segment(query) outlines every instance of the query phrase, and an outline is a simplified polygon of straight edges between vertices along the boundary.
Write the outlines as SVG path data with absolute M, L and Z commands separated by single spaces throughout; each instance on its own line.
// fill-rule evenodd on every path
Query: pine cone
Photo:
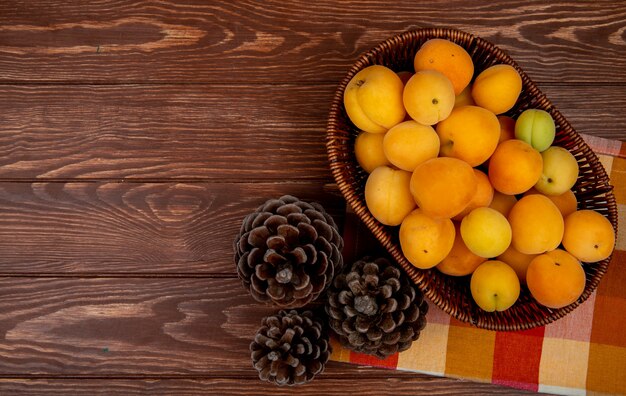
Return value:
M 382 359 L 409 348 L 413 341 L 417 340 L 426 323 L 425 316 L 428 310 L 428 306 L 421 293 L 400 270 L 393 266 L 384 258 L 373 260 L 365 258 L 354 263 L 348 271 L 337 276 L 328 291 L 328 300 L 325 308 L 328 314 L 330 326 L 338 336 L 342 345 L 355 351 L 373 355 Z
M 245 286 L 256 300 L 262 302 L 271 302 L 281 307 L 290 308 L 302 307 L 319 296 L 330 284 L 335 274 L 343 270 L 343 260 L 340 252 L 343 247 L 343 242 L 333 218 L 319 204 L 303 202 L 292 196 L 286 195 L 278 199 L 269 200 L 244 219 L 239 235 L 235 241 L 234 248 L 238 274 Z
M 250 344 L 251 356 L 254 367 L 258 370 L 260 379 L 280 385 L 298 385 L 311 381 L 316 374 L 321 374 L 330 356 L 331 349 L 327 333 L 323 332 L 323 323 L 313 318 L 313 311 L 306 311 L 300 314 L 296 310 L 287 311 L 281 310 L 277 315 L 269 316 L 262 320 L 262 326 L 258 331 L 253 342 Z

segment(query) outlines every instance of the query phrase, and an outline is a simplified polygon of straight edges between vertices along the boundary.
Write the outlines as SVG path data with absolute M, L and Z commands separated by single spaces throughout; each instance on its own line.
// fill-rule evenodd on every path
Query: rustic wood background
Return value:
M 263 316 L 275 310 L 255 304 L 236 278 L 231 245 L 243 216 L 267 199 L 287 193 L 323 203 L 340 221 L 344 201 L 323 187 L 332 181 L 327 165 L 324 140 L 327 113 L 335 87 L 358 55 L 393 34 L 419 27 L 455 27 L 488 39 L 507 51 L 536 82 L 579 132 L 626 140 L 626 1 L 617 1 L 445 1 L 260 1 L 158 0 L 30 1 L 6 0 L 0 1 L 0 393 L 59 394 L 77 393 L 170 394 L 333 394 L 521 394 L 508 388 L 430 376 L 330 363 L 322 376 L 297 390 L 279 388 L 260 382 L 249 360 L 248 345 Z

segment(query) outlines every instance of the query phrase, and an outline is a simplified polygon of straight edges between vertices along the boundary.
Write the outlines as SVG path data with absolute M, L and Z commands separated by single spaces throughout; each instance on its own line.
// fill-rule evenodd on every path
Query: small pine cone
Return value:
M 292 196 L 286 195 L 278 199 L 269 200 L 244 219 L 240 232 L 234 243 L 235 259 L 238 274 L 244 285 L 256 300 L 262 302 L 269 302 L 284 308 L 294 308 L 301 307 L 316 299 L 330 284 L 335 274 L 343 270 L 343 260 L 340 252 L 343 247 L 343 240 L 334 221 L 319 204 L 303 202 Z
M 323 323 L 315 318 L 312 311 L 306 311 L 299 313 L 295 310 L 288 311 L 282 310 L 276 315 L 265 317 L 262 321 L 262 327 L 258 330 L 254 340 L 250 345 L 252 363 L 259 373 L 260 379 L 280 385 L 297 385 L 306 383 L 312 380 L 315 375 L 322 373 L 330 356 L 331 349 L 327 333 L 323 331 Z
M 425 326 L 428 306 L 421 293 L 399 269 L 393 266 L 384 258 L 373 260 L 365 258 L 354 263 L 348 271 L 337 276 L 328 291 L 328 300 L 325 307 L 332 330 L 337 334 L 342 345 L 355 351 L 372 355 L 383 359 L 395 353 L 408 349 L 413 342 L 419 338 L 420 332 Z

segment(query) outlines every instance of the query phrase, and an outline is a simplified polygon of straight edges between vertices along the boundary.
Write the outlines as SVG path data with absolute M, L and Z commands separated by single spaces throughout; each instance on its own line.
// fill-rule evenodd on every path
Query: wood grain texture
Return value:
M 201 395 L 212 394 L 242 396 L 262 394 L 280 395 L 294 395 L 309 396 L 354 394 L 357 388 L 360 396 L 394 396 L 399 394 L 458 395 L 523 395 L 538 394 L 494 385 L 455 380 L 447 378 L 437 378 L 416 374 L 400 375 L 396 372 L 385 370 L 369 368 L 360 371 L 354 370 L 351 374 L 359 373 L 358 380 L 351 377 L 337 377 L 337 367 L 329 367 L 324 374 L 311 383 L 295 388 L 283 388 L 262 382 L 255 378 L 219 379 L 146 379 L 142 380 L 112 379 L 0 379 L 0 388 L 3 392 L 34 395 L 108 395 L 113 394 L 136 395 Z
M 555 2 L 504 0 L 473 6 L 462 0 L 446 1 L 343 2 L 325 1 L 271 1 L 203 2 L 191 0 L 179 1 L 139 2 L 127 0 L 80 3 L 52 1 L 44 2 L 8 0 L 0 3 L 0 80 L 8 82 L 56 81 L 81 82 L 239 82 L 245 80 L 259 82 L 336 82 L 358 55 L 394 34 L 420 27 L 456 27 L 487 39 L 506 50 L 538 81 L 599 81 L 626 82 L 626 75 L 614 71 L 626 69 L 625 45 L 626 9 L 624 0 L 610 1 Z
M 134 376 L 139 375 L 206 375 L 217 376 L 250 375 L 252 368 L 249 364 L 249 345 L 262 317 L 276 310 L 262 307 L 250 297 L 237 279 L 189 279 L 101 278 L 97 279 L 19 278 L 1 278 L 0 286 L 0 372 L 3 376 L 44 375 Z
M 235 279 L 156 279 L 134 278 L 68 279 L 0 278 L 0 389 L 4 393 L 11 389 L 30 393 L 46 390 L 57 393 L 71 389 L 77 392 L 88 392 L 98 385 L 110 392 L 114 390 L 129 394 L 148 392 L 167 393 L 196 393 L 210 388 L 214 394 L 280 393 L 280 389 L 259 381 L 255 370 L 251 367 L 248 346 L 264 316 L 276 311 L 276 308 L 262 306 L 252 300 Z M 337 392 L 354 388 L 356 381 L 374 394 L 393 394 L 428 390 L 434 394 L 479 393 L 511 393 L 510 389 L 494 386 L 396 371 L 369 368 L 330 362 L 324 373 L 314 383 L 298 388 L 298 393 L 306 395 L 325 390 Z
M 340 223 L 346 205 L 341 197 L 327 192 L 321 183 L 62 183 L 0 183 L 0 274 L 74 274 L 91 275 L 135 273 L 156 274 L 170 273 L 185 274 L 225 274 L 236 276 L 232 244 L 244 217 L 268 199 L 290 194 L 303 200 L 323 203 L 326 210 Z
M 122 178 L 157 179 L 162 178 L 242 180 L 329 179 L 330 173 L 328 169 L 324 138 L 326 117 L 333 91 L 332 87 L 260 86 L 237 85 L 229 86 L 116 86 L 0 86 L 0 178 Z M 313 106 L 303 99 L 309 97 L 315 102 Z
M 56 179 L 91 179 L 160 180 L 165 179 L 245 181 L 281 180 L 331 180 L 325 146 L 325 131 L 329 107 L 336 88 L 335 84 L 302 86 L 291 85 L 147 85 L 79 86 L 54 85 L 48 86 L 0 86 L 0 178 L 7 180 Z M 613 110 L 626 107 L 626 90 L 621 86 L 543 84 L 541 88 L 578 131 L 607 137 L 622 138 L 626 127 L 626 113 Z

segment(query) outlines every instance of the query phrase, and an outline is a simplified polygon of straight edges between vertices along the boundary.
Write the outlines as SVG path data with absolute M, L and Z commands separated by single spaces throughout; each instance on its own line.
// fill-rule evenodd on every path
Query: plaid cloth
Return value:
M 410 349 L 383 360 L 344 349 L 334 339 L 332 360 L 370 366 L 389 368 L 498 384 L 526 390 L 560 394 L 626 394 L 626 227 L 621 227 L 618 232 L 616 249 L 608 269 L 595 292 L 573 312 L 546 326 L 518 332 L 499 332 L 480 329 L 453 319 L 432 303 L 427 317 L 428 324 L 419 338 Z M 617 141 L 584 135 L 582 136 L 597 154 L 610 177 L 618 206 L 620 225 L 626 214 L 626 142 Z M 371 234 L 350 210 L 346 217 L 344 233 L 346 262 L 351 262 L 364 254 L 372 254 L 371 248 L 376 242 Z

